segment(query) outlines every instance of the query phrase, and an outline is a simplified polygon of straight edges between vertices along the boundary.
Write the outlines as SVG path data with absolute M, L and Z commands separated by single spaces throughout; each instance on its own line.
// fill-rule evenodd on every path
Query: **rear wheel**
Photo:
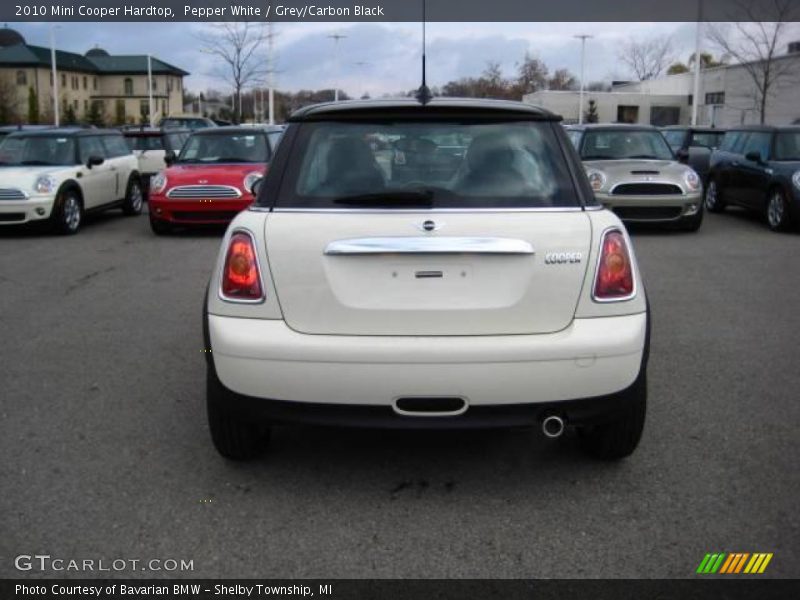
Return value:
M 725 205 L 722 193 L 716 181 L 712 179 L 707 186 L 705 197 L 705 207 L 708 211 L 716 213 L 721 212 L 725 209 Z
M 128 216 L 132 216 L 140 214 L 142 211 L 144 196 L 141 183 L 138 177 L 132 176 L 129 180 L 125 198 L 122 207 L 123 213 Z
M 83 212 L 83 207 L 79 196 L 77 192 L 73 190 L 64 190 L 59 193 L 50 218 L 50 222 L 53 230 L 58 233 L 67 235 L 76 234 L 82 222 Z
M 766 214 L 768 226 L 774 231 L 784 231 L 788 229 L 790 224 L 790 218 L 789 209 L 783 191 L 778 188 L 771 191 L 768 197 Z
M 613 420 L 596 426 L 584 428 L 579 431 L 581 447 L 588 454 L 596 458 L 611 460 L 623 458 L 633 453 L 640 441 L 645 422 L 647 393 L 646 374 L 642 372 L 634 384 L 623 393 L 629 396 L 627 408 Z
M 266 449 L 269 439 L 270 431 L 269 427 L 262 425 L 230 410 L 231 393 L 219 380 L 211 363 L 207 367 L 207 410 L 209 427 L 213 443 L 219 454 L 228 459 L 241 461 L 257 457 Z

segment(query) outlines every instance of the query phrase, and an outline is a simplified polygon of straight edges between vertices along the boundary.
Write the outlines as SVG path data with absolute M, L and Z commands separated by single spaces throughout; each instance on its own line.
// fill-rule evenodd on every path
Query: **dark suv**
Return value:
M 712 212 L 720 212 L 728 205 L 737 205 L 755 210 L 765 215 L 767 223 L 773 231 L 787 230 L 800 219 L 800 127 L 749 126 L 727 132 L 719 149 L 712 154 L 708 185 L 705 198 L 705 207 Z

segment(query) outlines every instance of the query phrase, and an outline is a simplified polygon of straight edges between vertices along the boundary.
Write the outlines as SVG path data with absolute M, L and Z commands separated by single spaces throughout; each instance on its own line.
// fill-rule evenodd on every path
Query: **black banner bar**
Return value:
M 163 599 L 176 600 L 199 600 L 315 598 L 329 600 L 401 600 L 466 599 L 599 600 L 786 600 L 800 597 L 800 580 L 774 580 L 743 576 L 725 578 L 711 576 L 697 579 L 677 580 L 263 580 L 256 579 L 230 580 L 90 580 L 49 579 L 0 580 L 0 599 L 5 600 L 39 599 L 44 600 L 82 600 L 90 598 L 101 600 Z
M 223 0 L 4 0 L 0 5 L 0 20 L 5 22 L 24 21 L 50 22 L 157 21 L 174 22 L 181 21 L 208 22 L 231 21 L 318 22 L 419 22 L 422 17 L 422 0 Z M 705 21 L 785 21 L 800 20 L 800 0 L 493 0 L 427 0 L 427 20 L 433 22 L 616 22 L 690 22 L 698 20 L 698 14 Z

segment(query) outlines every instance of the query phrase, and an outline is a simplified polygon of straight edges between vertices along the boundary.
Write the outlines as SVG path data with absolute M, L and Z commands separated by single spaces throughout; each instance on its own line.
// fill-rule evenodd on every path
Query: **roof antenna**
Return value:
M 426 83 L 426 0 L 422 0 L 422 83 L 416 94 L 416 99 L 423 105 L 427 104 L 433 97 L 431 92 Z

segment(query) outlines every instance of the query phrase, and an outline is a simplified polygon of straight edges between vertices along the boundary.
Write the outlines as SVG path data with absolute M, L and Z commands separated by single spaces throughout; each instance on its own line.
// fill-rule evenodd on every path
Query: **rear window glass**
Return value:
M 552 124 L 548 122 L 384 122 L 373 123 L 320 122 L 301 125 L 277 205 L 294 207 L 331 208 L 363 207 L 373 205 L 383 208 L 405 208 L 417 198 L 419 204 L 435 207 L 550 207 L 579 206 L 579 200 Z
M 800 131 L 784 132 L 776 134 L 774 159 L 780 161 L 800 161 Z
M 138 150 L 142 151 L 147 150 L 158 150 L 163 149 L 163 142 L 161 136 L 136 136 L 134 137 L 126 136 L 126 141 L 131 150 Z

